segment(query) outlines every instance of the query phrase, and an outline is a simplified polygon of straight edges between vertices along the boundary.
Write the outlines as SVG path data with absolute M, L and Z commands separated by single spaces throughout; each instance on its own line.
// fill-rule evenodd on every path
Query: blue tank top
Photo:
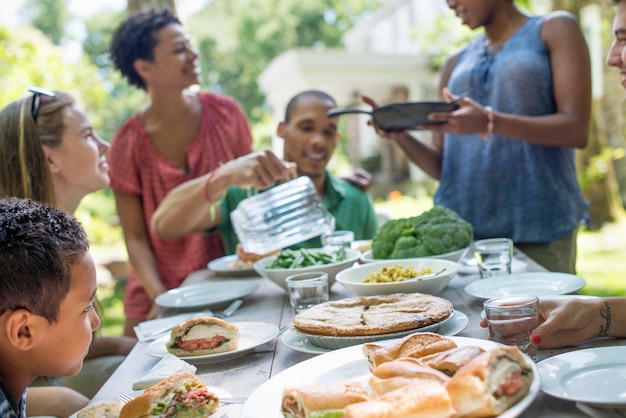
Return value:
M 485 142 L 477 135 L 456 136 L 447 134 L 444 140 L 443 162 L 439 188 L 435 196 L 435 204 L 451 208 L 474 226 L 475 238 L 508 237 L 519 243 L 548 242 L 566 235 L 575 229 L 585 214 L 587 204 L 582 195 L 576 177 L 574 150 L 570 148 L 543 146 L 495 135 Z M 544 17 L 533 16 L 495 53 L 486 50 L 484 35 L 470 43 L 460 54 L 447 86 L 453 94 L 467 93 L 475 100 L 484 106 L 488 105 L 498 112 L 523 115 L 543 115 L 555 113 L 556 109 L 549 52 L 540 35 Z

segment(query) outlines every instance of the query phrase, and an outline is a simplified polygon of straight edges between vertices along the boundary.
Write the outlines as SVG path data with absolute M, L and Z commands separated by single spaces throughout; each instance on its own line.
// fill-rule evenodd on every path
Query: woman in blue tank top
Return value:
M 590 119 L 591 97 L 590 61 L 587 46 L 579 26 L 570 13 L 554 12 L 544 16 L 527 16 L 518 9 L 512 0 L 447 0 L 448 5 L 464 23 L 472 29 L 483 28 L 486 32 L 448 60 L 442 72 L 441 84 L 442 98 L 446 100 L 468 92 L 468 97 L 460 99 L 460 109 L 452 113 L 432 113 L 429 118 L 446 122 L 440 125 L 419 126 L 434 132 L 432 145 L 418 141 L 407 132 L 379 134 L 396 141 L 411 159 L 427 173 L 441 182 L 434 203 L 453 209 L 474 226 L 475 238 L 508 237 L 523 251 L 552 271 L 575 272 L 577 228 L 586 211 L 587 204 L 577 182 L 573 149 L 586 147 Z M 369 98 L 363 98 L 367 103 L 376 106 Z

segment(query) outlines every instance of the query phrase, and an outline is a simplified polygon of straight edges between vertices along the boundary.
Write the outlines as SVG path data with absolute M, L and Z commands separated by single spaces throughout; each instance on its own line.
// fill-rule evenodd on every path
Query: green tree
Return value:
M 191 32 L 198 41 L 205 83 L 214 91 L 221 91 L 234 97 L 241 103 L 252 123 L 260 121 L 264 114 L 264 97 L 257 84 L 257 77 L 272 59 L 289 49 L 300 47 L 319 48 L 340 46 L 342 35 L 364 16 L 385 2 L 381 0 L 348 0 L 340 2 L 325 0 L 306 2 L 295 0 L 269 0 L 261 2 L 253 0 L 214 0 L 205 8 L 189 19 L 188 25 Z
M 65 35 L 65 25 L 71 17 L 67 7 L 67 0 L 26 0 L 25 6 L 22 10 L 31 24 L 45 34 L 55 45 L 60 45 Z

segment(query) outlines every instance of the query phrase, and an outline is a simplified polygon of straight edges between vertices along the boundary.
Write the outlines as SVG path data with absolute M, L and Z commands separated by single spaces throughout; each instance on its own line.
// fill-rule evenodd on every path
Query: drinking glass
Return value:
M 492 239 L 479 240 L 474 243 L 474 254 L 476 258 L 481 279 L 511 274 L 511 266 L 513 254 L 513 243 L 511 239 L 505 238 L 496 238 Z
M 332 251 L 336 251 L 342 248 L 350 248 L 355 236 L 353 231 L 345 230 L 337 230 L 330 234 L 322 235 L 321 239 L 322 245 L 326 250 Z
M 530 337 L 539 320 L 539 312 L 538 297 L 533 295 L 517 295 L 494 298 L 485 301 L 483 305 L 489 328 L 490 336 L 492 340 L 503 344 L 516 346 L 534 360 L 537 360 L 537 353 L 536 346 L 530 343 Z
M 292 275 L 286 278 L 286 284 L 289 295 L 290 303 L 293 307 L 296 313 L 298 313 L 315 305 L 328 301 L 329 297 L 328 274 L 321 272 L 309 272 Z

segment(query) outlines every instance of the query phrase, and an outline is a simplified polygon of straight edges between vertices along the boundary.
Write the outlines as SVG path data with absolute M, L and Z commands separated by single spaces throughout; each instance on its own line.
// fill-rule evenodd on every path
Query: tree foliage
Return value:
M 257 77 L 272 59 L 291 48 L 305 47 L 314 48 L 337 47 L 341 45 L 341 36 L 357 22 L 384 2 L 380 0 L 348 0 L 340 2 L 325 0 L 306 2 L 298 0 L 267 0 L 262 2 L 251 0 L 213 0 L 209 6 L 190 18 L 188 26 L 198 43 L 205 82 L 212 90 L 224 92 L 238 99 L 253 123 L 262 119 L 264 98 L 257 84 Z
M 49 37 L 53 44 L 60 45 L 65 35 L 64 28 L 71 16 L 68 11 L 67 0 L 26 0 L 26 6 L 23 10 L 28 19 L 34 27 L 38 29 Z

